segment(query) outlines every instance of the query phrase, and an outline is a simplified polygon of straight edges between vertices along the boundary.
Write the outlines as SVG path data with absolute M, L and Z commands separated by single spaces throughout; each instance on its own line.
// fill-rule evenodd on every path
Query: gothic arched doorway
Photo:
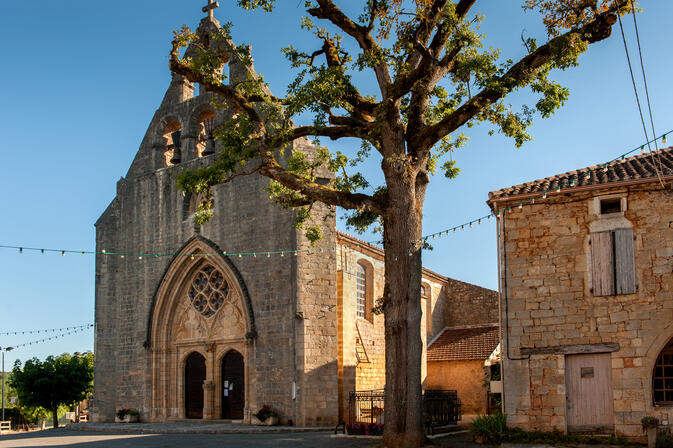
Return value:
M 155 294 L 155 301 L 152 307 L 147 347 L 151 349 L 152 389 L 152 404 L 151 419 L 155 421 L 190 418 L 216 419 L 224 413 L 221 408 L 223 392 L 222 370 L 220 364 L 227 351 L 234 350 L 247 362 L 241 364 L 245 379 L 250 368 L 254 367 L 247 360 L 255 358 L 249 353 L 252 349 L 250 342 L 256 333 L 251 305 L 242 277 L 230 260 L 223 255 L 213 256 L 212 251 L 221 252 L 201 237 L 195 237 L 188 242 L 168 267 Z M 233 392 L 242 394 L 240 400 L 243 404 L 253 402 L 244 383 L 249 383 L 248 379 L 235 381 Z M 201 357 L 193 371 L 189 368 L 196 353 Z M 244 407 L 238 418 L 244 418 L 250 414 Z
M 245 392 L 245 376 L 244 359 L 242 355 L 235 350 L 231 350 L 223 357 L 221 369 L 222 369 L 223 392 L 222 401 L 222 419 L 242 419 L 244 415 L 245 399 L 244 390 Z
M 185 364 L 185 404 L 186 418 L 191 419 L 203 419 L 204 398 L 203 384 L 206 379 L 206 360 L 199 352 L 193 352 L 188 357 Z

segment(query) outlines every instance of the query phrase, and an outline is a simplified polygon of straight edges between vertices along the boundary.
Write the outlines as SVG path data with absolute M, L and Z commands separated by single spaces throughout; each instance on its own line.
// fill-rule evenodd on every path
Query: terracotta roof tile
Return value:
M 663 176 L 673 176 L 673 146 L 655 151 L 645 153 L 607 163 L 584 168 L 495 191 L 489 193 L 489 200 L 513 196 L 549 192 L 556 191 L 559 187 L 564 190 L 573 188 L 607 184 L 617 182 L 653 178 L 658 176 L 657 171 Z
M 449 328 L 445 329 L 438 339 L 432 343 L 427 352 L 427 361 L 448 361 L 459 360 L 484 359 L 488 358 L 499 343 L 499 328 L 496 324 L 487 326 L 466 328 Z

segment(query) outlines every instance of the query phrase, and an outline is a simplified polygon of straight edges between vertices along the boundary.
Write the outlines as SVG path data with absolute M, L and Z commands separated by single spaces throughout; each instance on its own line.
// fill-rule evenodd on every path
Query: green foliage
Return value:
M 673 448 L 673 436 L 669 427 L 658 429 L 657 433 L 656 444 L 656 448 Z
M 613 436 L 607 437 L 567 434 L 556 429 L 550 432 L 538 431 L 525 431 L 519 428 L 511 428 L 506 425 L 506 417 L 499 413 L 483 416 L 477 416 L 470 425 L 469 430 L 474 439 L 489 445 L 498 445 L 502 443 L 513 443 L 556 445 L 613 445 L 636 446 L 643 444 L 630 441 L 626 438 Z
M 22 407 L 49 409 L 52 413 L 61 405 L 71 405 L 84 399 L 93 389 L 93 353 L 89 352 L 81 355 L 63 354 L 57 357 L 49 356 L 44 362 L 36 358 L 26 361 L 22 368 L 21 363 L 17 360 L 12 371 L 10 385 L 16 390 L 19 402 Z
M 506 416 L 500 413 L 489 415 L 478 415 L 472 422 L 469 428 L 471 434 L 475 440 L 480 440 L 491 445 L 498 445 L 503 442 L 507 431 L 506 420 Z
M 645 430 L 649 428 L 657 428 L 659 425 L 659 419 L 653 416 L 645 416 L 641 418 L 641 423 L 643 430 Z
M 361 14 L 347 18 L 334 2 L 303 1 L 307 16 L 300 19 L 301 27 L 314 38 L 312 43 L 291 42 L 282 50 L 294 75 L 283 98 L 273 97 L 261 76 L 251 76 L 217 95 L 217 106 L 229 109 L 229 118 L 215 133 L 223 148 L 211 166 L 183 171 L 177 177 L 178 186 L 184 191 L 206 193 L 215 185 L 230 181 L 234 176 L 258 171 L 273 179 L 268 188 L 269 195 L 286 208 L 305 207 L 297 212 L 296 226 L 307 230 L 312 241 L 321 234 L 313 226 L 306 226 L 314 201 L 327 201 L 312 187 L 318 172 L 330 171 L 330 181 L 322 187 L 330 192 L 328 204 L 349 208 L 346 223 L 360 233 L 373 224 L 381 224 L 381 210 L 353 200 L 354 192 L 382 204 L 384 200 L 360 169 L 374 148 L 383 158 L 398 157 L 401 163 L 418 164 L 415 171 L 425 179 L 440 169 L 445 178 L 455 178 L 460 172 L 451 154 L 469 141 L 463 131 L 481 123 L 510 138 L 517 148 L 533 138 L 527 131 L 537 117 L 548 118 L 569 99 L 569 90 L 550 78 L 552 72 L 577 66 L 579 56 L 588 49 L 589 41 L 607 37 L 593 37 L 580 27 L 600 21 L 610 8 L 624 14 L 629 6 L 616 7 L 615 0 L 588 2 L 581 0 L 521 0 L 526 10 L 539 13 L 547 29 L 548 42 L 542 43 L 532 37 L 523 37 L 524 57 L 518 61 L 504 57 L 498 48 L 485 48 L 480 25 L 484 16 L 458 10 L 459 1 L 450 1 L 436 10 L 428 0 L 368 0 L 361 3 Z M 189 47 L 182 62 L 201 83 L 215 87 L 224 83 L 221 67 L 230 57 L 244 63 L 251 61 L 247 46 L 230 47 L 230 25 L 225 25 L 217 34 L 203 38 L 184 28 L 176 33 L 173 49 Z M 361 140 L 361 149 L 354 155 L 320 146 L 320 138 L 355 138 Z M 377 95 L 362 95 L 354 75 L 362 71 L 372 71 L 381 87 Z M 536 96 L 532 102 L 515 109 L 505 98 L 526 88 Z M 239 7 L 273 12 L 275 0 L 237 0 Z M 196 216 L 200 224 L 211 218 L 212 202 L 205 201 Z M 301 151 L 294 143 L 300 138 L 310 138 L 318 145 L 315 151 Z M 308 118 L 310 124 L 298 135 L 293 121 Z M 278 166 L 286 169 L 293 177 L 276 176 Z M 399 127 L 400 132 L 392 138 L 389 131 Z M 346 38 L 356 45 L 344 45 Z

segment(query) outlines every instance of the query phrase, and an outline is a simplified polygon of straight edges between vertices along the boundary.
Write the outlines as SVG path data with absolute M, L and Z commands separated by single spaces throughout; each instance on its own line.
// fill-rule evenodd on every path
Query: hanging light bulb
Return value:
M 100 252 L 104 255 L 106 254 L 106 250 L 104 249 Z
M 192 260 L 194 260 L 194 256 L 192 253 L 190 256 L 191 261 Z
M 23 248 L 19 248 L 19 253 L 22 254 L 23 252 Z
M 523 204 L 521 201 L 518 205 L 518 209 L 522 209 Z
M 641 154 L 645 154 L 645 151 L 644 146 L 645 145 L 641 146 L 640 150 L 641 152 Z M 625 156 L 622 156 L 622 160 L 624 157 Z
M 238 258 L 242 258 L 242 254 L 240 252 L 238 255 Z
M 545 199 L 547 198 L 547 193 L 546 189 L 543 193 L 542 198 Z
M 267 252 L 267 258 L 270 258 L 271 254 L 270 252 Z
M 61 255 L 64 256 L 65 256 L 65 251 L 61 251 Z
M 141 253 L 138 257 L 139 260 L 142 260 L 143 258 L 142 254 Z
M 125 257 L 126 256 L 122 254 L 121 257 L 121 259 L 124 259 Z
M 665 133 L 662 138 L 662 143 L 665 143 L 663 144 L 667 143 L 667 137 Z

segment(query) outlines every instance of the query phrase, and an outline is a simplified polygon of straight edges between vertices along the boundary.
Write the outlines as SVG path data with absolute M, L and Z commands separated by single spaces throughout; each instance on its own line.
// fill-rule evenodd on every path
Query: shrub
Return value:
M 122 419 L 127 415 L 139 415 L 139 412 L 135 410 L 126 408 L 124 409 L 120 409 L 116 412 L 116 416 L 120 419 Z
M 265 404 L 258 411 L 255 415 L 259 420 L 263 422 L 264 421 L 268 418 L 271 417 L 278 417 L 278 413 L 272 409 L 269 405 Z
M 502 442 L 507 432 L 506 421 L 506 416 L 499 412 L 494 414 L 485 416 L 481 415 L 477 416 L 470 425 L 470 432 L 474 440 L 493 445 L 497 445 Z
M 670 428 L 660 429 L 657 433 L 656 448 L 673 448 L 673 436 L 671 433 Z

